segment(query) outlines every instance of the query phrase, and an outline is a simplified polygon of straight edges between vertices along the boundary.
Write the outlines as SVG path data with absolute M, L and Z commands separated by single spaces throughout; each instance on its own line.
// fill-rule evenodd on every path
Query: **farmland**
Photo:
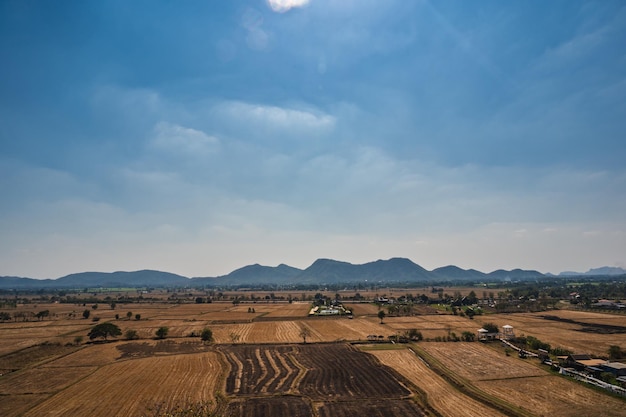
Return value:
M 133 416 L 150 415 L 149 409 L 204 402 L 218 406 L 219 415 L 246 416 L 343 416 L 364 414 L 375 416 L 472 416 L 487 415 L 560 416 L 589 415 L 626 416 L 626 402 L 552 373 L 534 360 L 508 356 L 499 343 L 441 342 L 454 333 L 473 332 L 486 323 L 511 324 L 517 334 L 532 335 L 552 345 L 603 356 L 611 344 L 626 347 L 626 333 L 620 331 L 624 316 L 562 309 L 537 313 L 491 314 L 471 319 L 426 307 L 416 310 L 412 316 L 387 316 L 380 322 L 377 305 L 365 303 L 346 304 L 355 317 L 308 317 L 309 302 L 206 303 L 170 302 L 171 294 L 164 293 L 143 303 L 65 304 L 52 303 L 22 304 L 13 307 L 17 318 L 0 324 L 0 416 Z M 122 336 L 105 341 L 89 341 L 87 334 L 94 325 L 107 321 L 119 326 Z M 411 330 L 419 330 L 425 340 L 405 345 L 369 342 L 371 335 L 384 338 Z M 203 343 L 198 337 L 204 328 L 212 329 L 213 343 Z M 167 338 L 158 341 L 154 334 L 159 327 L 168 327 Z M 33 314 L 45 309 L 50 315 L 37 319 Z M 124 334 L 131 329 L 137 339 L 127 340 Z M 90 310 L 90 318 L 83 318 L 83 311 Z M 303 330 L 308 336 L 303 344 Z

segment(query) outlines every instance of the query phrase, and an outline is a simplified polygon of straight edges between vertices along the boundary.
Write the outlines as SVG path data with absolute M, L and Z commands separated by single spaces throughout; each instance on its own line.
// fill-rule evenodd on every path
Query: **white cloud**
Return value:
M 215 110 L 219 115 L 223 115 L 234 121 L 246 123 L 253 127 L 265 128 L 289 131 L 325 131 L 331 129 L 335 126 L 336 120 L 334 116 L 317 111 L 295 109 L 268 105 L 245 103 L 247 102 L 226 102 L 217 106 Z
M 154 136 L 150 144 L 155 148 L 170 152 L 178 152 L 193 155 L 203 155 L 207 153 L 215 151 L 219 143 L 219 139 L 213 136 L 209 136 L 205 132 L 198 130 L 166 122 L 159 122 L 154 129 Z
M 283 13 L 288 11 L 293 8 L 298 8 L 303 7 L 309 4 L 310 0 L 267 0 L 269 7 L 274 11 L 279 13 Z

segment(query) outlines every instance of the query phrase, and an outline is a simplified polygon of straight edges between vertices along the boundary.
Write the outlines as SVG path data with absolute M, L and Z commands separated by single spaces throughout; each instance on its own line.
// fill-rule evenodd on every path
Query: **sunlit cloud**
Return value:
M 309 0 L 266 0 L 269 6 L 274 12 L 282 13 L 286 12 L 295 7 L 303 7 L 309 4 Z

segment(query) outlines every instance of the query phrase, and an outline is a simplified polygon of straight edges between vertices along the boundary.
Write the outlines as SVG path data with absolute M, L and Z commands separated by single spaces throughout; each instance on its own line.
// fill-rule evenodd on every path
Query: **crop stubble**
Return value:
M 198 354 L 159 356 L 118 362 L 102 367 L 84 379 L 53 396 L 27 412 L 24 416 L 80 415 L 99 416 L 135 416 L 144 411 L 147 406 L 164 400 L 171 404 L 181 401 L 199 401 L 212 400 L 222 371 L 220 361 L 214 352 Z

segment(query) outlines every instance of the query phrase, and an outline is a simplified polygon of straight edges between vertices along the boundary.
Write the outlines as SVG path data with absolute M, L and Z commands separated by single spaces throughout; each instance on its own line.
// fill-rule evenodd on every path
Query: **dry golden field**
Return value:
M 467 331 L 476 332 L 484 323 L 511 324 L 518 335 L 532 335 L 545 342 L 581 353 L 605 355 L 610 344 L 626 348 L 626 333 L 593 333 L 601 326 L 624 326 L 624 316 L 563 310 L 539 313 L 493 314 L 470 319 L 434 311 L 409 317 L 385 317 L 381 325 L 376 305 L 364 303 L 346 304 L 355 317 L 308 317 L 309 303 L 266 302 L 248 303 L 215 302 L 210 304 L 151 302 L 139 304 L 117 304 L 114 310 L 103 302 L 94 310 L 91 305 L 57 304 L 20 305 L 14 310 L 34 313 L 46 309 L 52 314 L 41 320 L 0 322 L 0 416 L 140 416 L 149 407 L 161 402 L 168 404 L 189 401 L 214 400 L 218 392 L 246 415 L 256 416 L 254 409 L 245 402 L 264 404 L 279 415 L 289 415 L 289 409 L 298 415 L 307 415 L 307 401 L 286 400 L 267 390 L 247 400 L 227 392 L 226 384 L 235 362 L 242 368 L 250 365 L 228 352 L 245 355 L 245 346 L 254 346 L 255 358 L 261 363 L 260 378 L 269 378 L 273 372 L 280 388 L 282 380 L 298 375 L 293 382 L 296 391 L 322 363 L 306 364 L 307 351 L 323 359 L 330 352 L 340 358 L 347 342 L 365 342 L 371 335 L 387 337 L 412 329 L 420 330 L 426 339 Z M 383 400 L 396 404 L 398 410 L 415 412 L 421 393 L 425 393 L 429 406 L 442 416 L 506 415 L 464 393 L 428 366 L 415 354 L 422 350 L 475 389 L 528 411 L 528 415 L 561 417 L 593 415 L 626 416 L 626 402 L 549 372 L 535 360 L 506 356 L 499 344 L 463 343 L 422 341 L 415 345 L 374 345 L 367 351 L 375 362 L 393 369 L 400 387 L 416 387 L 416 392 Z M 112 321 L 123 331 L 135 330 L 139 340 L 125 340 L 123 335 L 108 342 L 89 343 L 87 334 L 93 326 L 104 321 Z M 332 415 L 334 407 L 346 407 L 341 413 L 360 413 L 359 404 L 373 404 L 376 398 L 347 398 L 340 404 L 326 403 L 322 397 L 315 397 L 314 407 L 319 415 Z M 350 381 L 350 371 L 341 359 L 327 366 L 325 383 L 332 384 L 335 377 Z M 197 336 L 205 327 L 213 330 L 214 344 L 203 344 Z M 162 326 L 170 328 L 166 340 L 155 340 L 155 331 Z M 306 350 L 301 334 L 303 328 L 308 330 Z M 90 310 L 90 319 L 81 318 L 85 309 Z M 273 346 L 285 354 L 272 356 Z M 171 294 L 164 292 L 159 295 L 165 301 Z M 419 413 L 429 415 L 430 411 L 423 409 Z M 385 415 L 384 407 L 375 412 Z M 292 370 L 283 374 L 283 368 Z
M 490 416 L 497 417 L 505 415 L 477 401 L 458 391 L 426 365 L 421 359 L 408 349 L 394 350 L 379 350 L 371 351 L 382 363 L 395 369 L 426 393 L 429 403 L 440 413 L 446 417 L 455 417 L 459 416 L 476 417 Z
M 516 336 L 530 335 L 548 343 L 553 347 L 562 347 L 577 353 L 588 353 L 600 356 L 606 356 L 610 345 L 626 346 L 626 333 L 603 333 L 594 328 L 594 324 L 602 326 L 610 325 L 621 326 L 626 326 L 626 316 L 593 312 L 566 310 L 552 310 L 548 312 L 508 314 L 494 314 L 486 316 L 479 316 L 475 318 L 476 323 L 481 325 L 487 322 L 494 323 L 500 327 L 506 324 L 513 326 Z M 557 317 L 578 323 L 574 323 L 544 318 L 547 317 Z M 589 324 L 586 327 L 583 323 Z

